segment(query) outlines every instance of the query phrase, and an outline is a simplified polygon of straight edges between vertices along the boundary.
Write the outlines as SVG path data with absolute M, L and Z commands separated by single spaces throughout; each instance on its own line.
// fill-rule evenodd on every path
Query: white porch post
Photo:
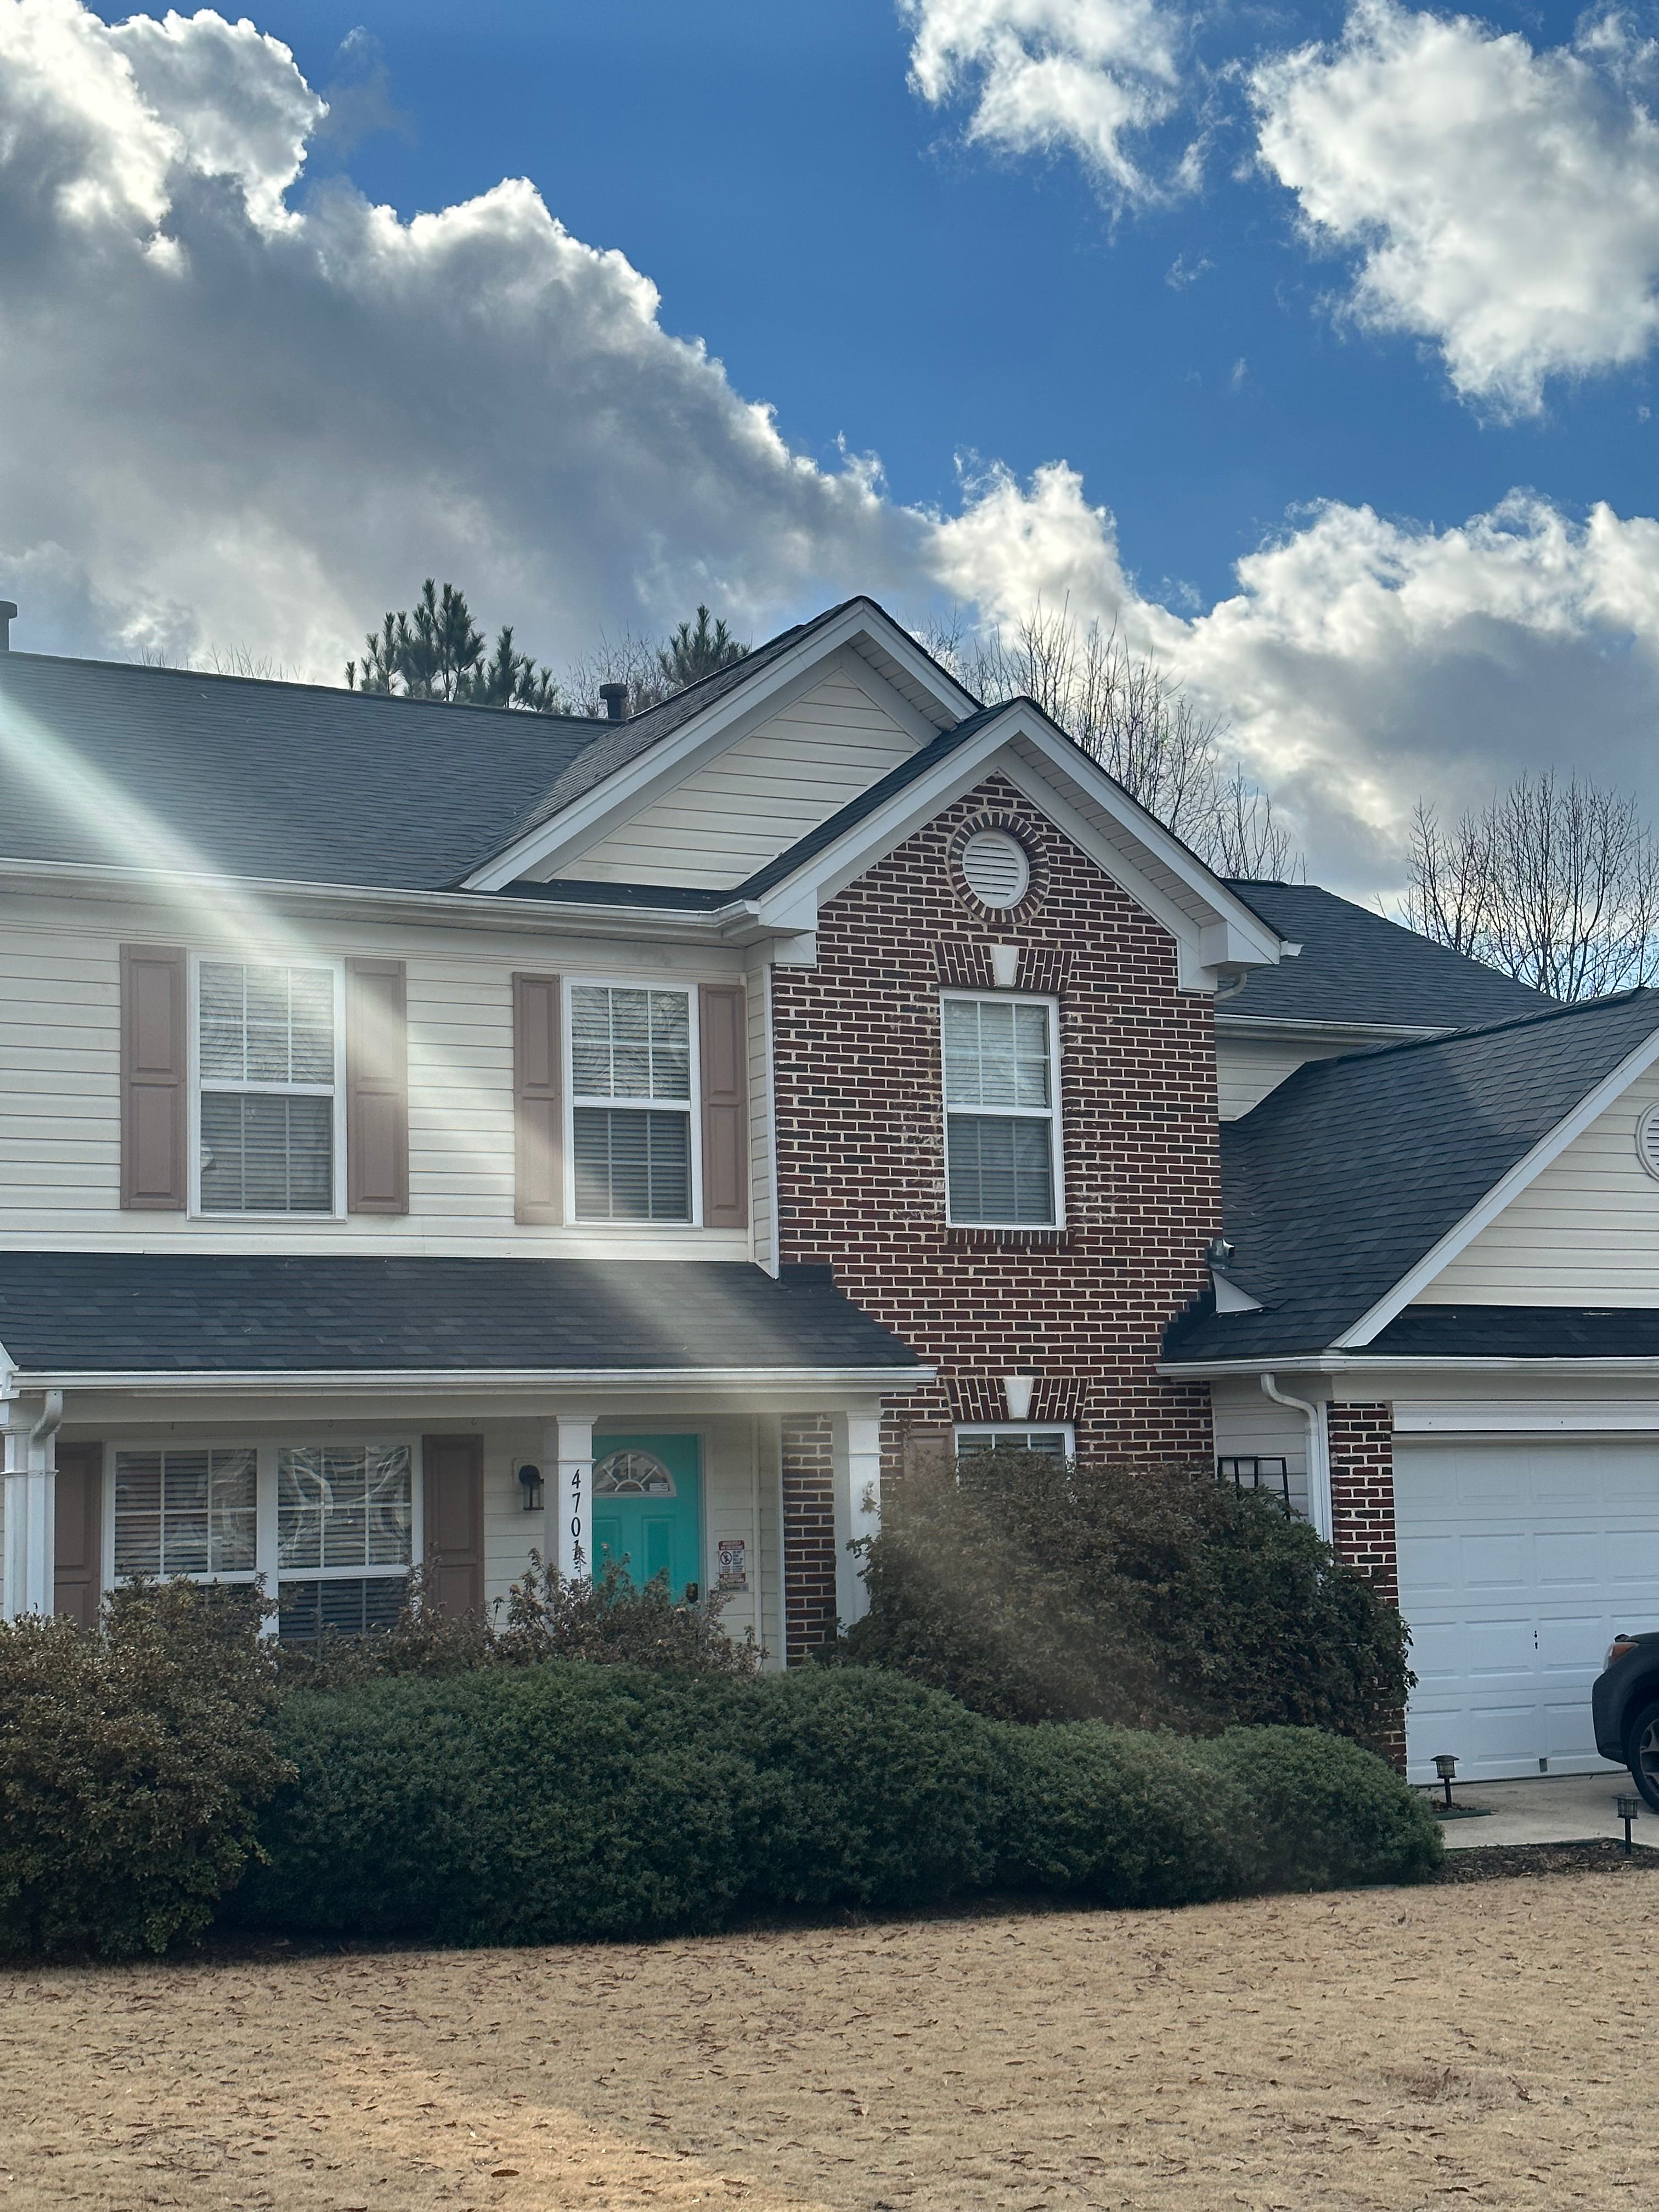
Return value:
M 592 1569 L 592 1473 L 594 1417 L 591 1413 L 559 1413 L 547 1425 L 544 1458 L 553 1485 L 545 1509 L 556 1531 L 555 1560 L 560 1575 L 568 1580 L 591 1575 Z
M 867 1593 L 860 1571 L 861 1559 L 848 1546 L 878 1533 L 880 1523 L 880 1412 L 878 1408 L 840 1412 L 831 1415 L 837 1613 L 844 1627 L 860 1619 L 867 1609 Z
M 51 1615 L 54 1607 L 55 1552 L 55 1438 L 63 1413 L 63 1393 L 49 1391 L 39 1416 L 30 1420 L 15 1399 L 9 1403 L 4 1436 L 4 1513 L 3 1593 L 0 1599 L 0 1616 L 14 1620 L 31 1613 Z

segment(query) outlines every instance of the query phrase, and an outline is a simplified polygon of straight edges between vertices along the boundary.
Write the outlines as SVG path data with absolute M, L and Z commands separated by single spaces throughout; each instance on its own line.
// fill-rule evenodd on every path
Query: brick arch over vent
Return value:
M 940 1384 L 888 1421 L 884 1463 L 898 1475 L 906 1426 L 1003 1417 L 1000 1376 L 1035 1370 L 1034 1419 L 1075 1421 L 1080 1457 L 1208 1460 L 1213 1452 L 1206 1386 L 1162 1380 L 1154 1371 L 1164 1326 L 1207 1282 L 1201 1254 L 1221 1224 L 1213 1031 L 1210 999 L 1177 989 L 1176 948 L 1166 932 L 1006 781 L 994 776 L 882 860 L 821 910 L 816 968 L 775 969 L 773 994 L 781 1255 L 784 1263 L 831 1264 L 840 1287 L 940 1370 Z M 1060 1000 L 1067 1223 L 1062 1231 L 948 1228 L 938 1001 L 941 988 L 991 988 L 990 944 L 1017 945 L 1016 988 Z M 1044 868 L 1043 896 L 973 924 L 957 885 L 954 857 L 970 825 L 1012 828 Z M 833 1588 L 833 1553 L 823 1552 L 821 1443 L 786 1452 L 786 1509 L 793 1528 L 790 1581 L 821 1619 Z

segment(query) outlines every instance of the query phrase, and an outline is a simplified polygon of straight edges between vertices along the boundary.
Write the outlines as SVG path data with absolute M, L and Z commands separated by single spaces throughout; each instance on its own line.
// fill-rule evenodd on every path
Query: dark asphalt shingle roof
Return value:
M 1243 989 L 1217 1000 L 1217 1014 L 1294 1022 L 1326 1022 L 1447 1030 L 1502 1021 L 1542 1010 L 1552 1003 L 1542 994 L 1318 886 L 1235 878 L 1229 885 L 1285 940 L 1302 944 L 1301 956 L 1251 973 Z
M 905 1346 L 837 1291 L 828 1268 L 787 1268 L 776 1280 L 754 1264 L 688 1261 L 670 1264 L 566 1259 L 86 1254 L 51 1251 L 0 1255 L 0 1346 L 23 1372 L 295 1372 L 362 1370 L 498 1370 L 909 1369 L 918 1364 Z
M 1659 1358 L 1659 1309 L 1608 1309 L 1419 1305 L 1407 1310 L 1375 1338 L 1367 1351 L 1385 1357 L 1559 1358 Z
M 333 689 L 15 653 L 0 654 L 0 856 L 112 865 L 168 862 L 143 824 L 148 814 L 194 856 L 179 863 L 236 876 L 401 889 L 445 889 L 503 842 L 528 805 L 611 726 L 601 722 L 385 697 Z
M 1252 1358 L 1323 1349 L 1378 1301 L 1601 1080 L 1659 1028 L 1659 990 L 1644 990 L 1477 1030 L 1307 1064 L 1221 1134 L 1224 1232 L 1237 1249 L 1230 1273 L 1266 1310 L 1237 1316 L 1199 1311 L 1174 1324 L 1166 1344 L 1170 1358 Z

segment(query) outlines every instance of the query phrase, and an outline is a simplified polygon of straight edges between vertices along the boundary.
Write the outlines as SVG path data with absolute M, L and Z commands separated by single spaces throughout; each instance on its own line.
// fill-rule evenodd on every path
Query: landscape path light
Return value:
M 1452 1807 L 1452 1784 L 1458 1761 L 1455 1755 L 1443 1753 L 1434 1756 L 1433 1762 L 1438 1778 L 1443 1787 L 1445 1808 L 1449 1809 Z
M 1632 1826 L 1634 1820 L 1639 1816 L 1640 1797 L 1633 1793 L 1620 1793 L 1614 1797 L 1617 1813 L 1623 1823 L 1625 1834 L 1625 1853 L 1627 1857 L 1632 1856 Z

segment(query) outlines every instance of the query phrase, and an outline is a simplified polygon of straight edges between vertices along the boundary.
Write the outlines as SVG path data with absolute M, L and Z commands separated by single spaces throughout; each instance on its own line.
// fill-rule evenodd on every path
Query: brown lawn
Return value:
M 1651 2136 L 1653 1923 L 1659 1889 L 1631 1869 L 1131 1914 L 1023 1911 L 630 1947 L 464 1954 L 305 1954 L 278 1949 L 131 1969 L 46 1969 L 0 1978 L 0 2203 L 33 2207 L 282 2207 L 282 2212 L 426 2212 L 426 2208 L 855 2208 L 934 2212 L 1067 2207 L 1198 2208 L 1659 2207 Z

